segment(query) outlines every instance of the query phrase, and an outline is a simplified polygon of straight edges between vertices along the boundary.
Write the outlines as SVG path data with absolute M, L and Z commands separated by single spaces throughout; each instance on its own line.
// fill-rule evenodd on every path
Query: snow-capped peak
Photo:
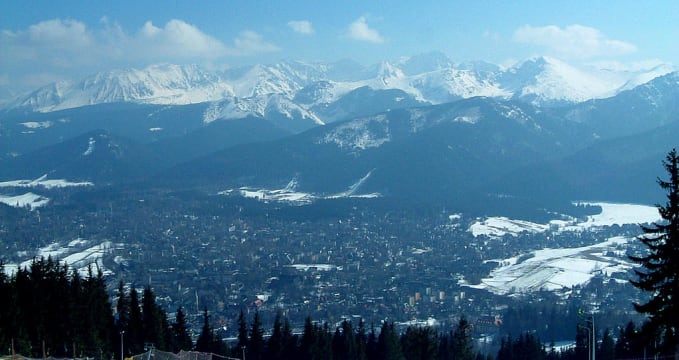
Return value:
M 436 104 L 477 96 L 520 99 L 538 105 L 579 102 L 595 98 L 609 97 L 676 70 L 674 66 L 658 62 L 640 65 L 633 69 L 598 64 L 573 65 L 551 57 L 534 57 L 508 68 L 482 62 L 471 62 L 455 65 L 442 53 L 428 53 L 392 62 L 385 61 L 367 68 L 348 61 L 327 64 L 285 61 L 270 65 L 258 65 L 221 71 L 209 71 L 195 65 L 156 64 L 142 69 L 112 70 L 93 75 L 79 82 L 60 82 L 43 87 L 28 95 L 6 104 L 8 108 L 21 107 L 44 112 L 104 103 L 124 102 L 175 105 L 209 102 L 228 103 L 233 110 L 212 111 L 205 121 L 233 112 L 263 114 L 270 102 L 269 97 L 275 97 L 277 103 L 288 102 L 287 109 L 295 107 L 322 122 L 312 109 L 328 105 L 356 89 L 366 86 L 375 90 L 401 90 L 420 102 Z
M 89 77 L 77 83 L 64 82 L 46 86 L 19 100 L 17 107 L 28 107 L 38 111 L 46 112 L 104 103 L 125 102 L 133 102 L 163 104 L 188 104 L 220 99 L 233 94 L 231 86 L 212 73 L 206 71 L 194 65 L 183 66 L 168 64 L 159 64 L 149 66 L 143 69 L 133 69 L 113 70 L 99 73 Z

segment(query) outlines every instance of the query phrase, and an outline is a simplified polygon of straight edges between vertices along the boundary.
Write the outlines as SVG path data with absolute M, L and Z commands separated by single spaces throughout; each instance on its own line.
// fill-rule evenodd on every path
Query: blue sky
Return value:
M 381 61 L 432 51 L 441 51 L 456 61 L 484 60 L 499 64 L 508 64 L 538 55 L 548 55 L 572 62 L 588 63 L 607 62 L 621 67 L 656 61 L 679 63 L 679 1 L 464 1 L 402 0 L 326 1 L 293 0 L 247 1 L 20 1 L 0 0 L 0 88 L 14 92 L 31 89 L 52 81 L 82 76 L 104 69 L 126 67 L 142 67 L 155 62 L 191 63 L 220 68 L 257 63 L 270 63 L 279 60 L 331 61 L 348 58 L 367 65 Z

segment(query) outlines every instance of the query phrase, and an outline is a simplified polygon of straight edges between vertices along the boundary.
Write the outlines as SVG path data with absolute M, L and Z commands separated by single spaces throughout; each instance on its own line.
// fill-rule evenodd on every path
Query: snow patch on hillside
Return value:
M 46 129 L 52 126 L 54 122 L 50 121 L 46 121 L 40 122 L 30 121 L 32 122 L 27 122 L 19 123 L 22 125 L 27 128 L 32 129 Z
M 32 193 L 33 192 L 29 192 L 24 194 L 11 196 L 5 195 L 0 194 L 0 202 L 12 207 L 21 208 L 27 208 L 33 210 L 46 205 L 49 203 L 50 199 L 46 197 Z
M 55 188 L 76 187 L 91 186 L 95 185 L 91 182 L 73 182 L 63 179 L 47 179 L 47 175 L 45 175 L 33 180 L 15 180 L 0 182 L 0 188 L 7 187 L 30 188 L 44 188 L 49 189 Z
M 627 244 L 630 239 L 625 237 L 612 237 L 600 243 L 589 246 L 574 248 L 536 250 L 530 253 L 506 259 L 488 260 L 500 264 L 497 268 L 491 271 L 489 277 L 482 279 L 480 284 L 472 285 L 462 281 L 462 285 L 478 289 L 483 289 L 500 295 L 525 293 L 542 290 L 554 291 L 565 290 L 577 285 L 585 284 L 598 274 L 608 277 L 614 277 L 619 273 L 621 277 L 634 266 L 627 258 L 625 250 Z
M 316 144 L 334 144 L 340 148 L 345 148 L 357 150 L 362 150 L 379 147 L 392 139 L 389 131 L 388 120 L 385 115 L 379 115 L 367 119 L 363 118 L 345 122 L 328 132 L 321 138 L 316 141 Z
M 600 206 L 603 212 L 589 216 L 583 221 L 574 218 L 562 219 L 555 219 L 546 224 L 540 224 L 528 221 L 509 219 L 505 217 L 489 217 L 477 220 L 469 226 L 468 230 L 474 237 L 485 236 L 492 238 L 499 238 L 506 235 L 517 236 L 522 233 L 539 233 L 551 230 L 555 232 L 564 232 L 571 231 L 575 232 L 617 225 L 652 223 L 661 220 L 660 216 L 656 207 L 636 204 L 621 204 L 597 202 L 581 202 L 576 205 Z
M 96 140 L 90 136 L 87 149 L 83 152 L 83 156 L 87 156 L 92 154 L 95 148 Z
M 350 186 L 346 191 L 330 195 L 317 194 L 302 192 L 298 190 L 298 183 L 297 179 L 293 179 L 283 188 L 274 190 L 250 187 L 242 187 L 238 189 L 228 189 L 220 192 L 217 194 L 231 196 L 236 195 L 264 202 L 277 202 L 286 203 L 294 205 L 307 205 L 317 200 L 324 199 L 355 198 L 376 198 L 382 195 L 378 193 L 369 193 L 363 194 L 359 193 L 359 189 L 367 180 L 370 176 L 372 172 L 369 173 Z
M 77 269 L 81 276 L 88 277 L 88 268 L 90 265 L 95 272 L 100 268 L 106 277 L 114 273 L 105 267 L 103 261 L 103 257 L 115 250 L 120 250 L 124 248 L 122 244 L 116 244 L 110 241 L 105 241 L 98 244 L 94 244 L 89 240 L 78 238 L 65 245 L 60 243 L 53 243 L 39 249 L 33 254 L 20 253 L 16 256 L 25 259 L 18 263 L 9 263 L 4 265 L 4 271 L 9 275 L 13 275 L 18 269 L 29 268 L 34 259 L 44 257 L 46 260 L 49 256 L 55 261 L 59 261 L 69 265 L 69 267 Z M 31 258 L 26 258 L 28 254 Z

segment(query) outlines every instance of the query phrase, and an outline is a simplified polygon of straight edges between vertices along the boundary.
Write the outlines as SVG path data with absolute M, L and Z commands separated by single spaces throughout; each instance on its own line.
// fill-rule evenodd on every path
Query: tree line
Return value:
M 123 290 L 122 282 L 119 286 L 115 313 L 113 310 L 103 273 L 89 268 L 86 276 L 82 277 L 79 272 L 48 257 L 33 260 L 28 267 L 19 269 L 9 277 L 5 272 L 4 266 L 0 265 L 0 354 L 13 352 L 31 357 L 96 357 L 102 359 L 120 355 L 121 341 L 124 347 L 124 356 L 143 353 L 146 344 L 151 344 L 158 349 L 167 351 L 192 350 L 193 346 L 182 309 L 178 308 L 175 322 L 170 323 L 165 311 L 156 304 L 155 295 L 149 285 L 145 288 L 141 298 L 134 287 L 127 293 Z
M 585 332 L 586 322 L 575 325 L 576 341 L 574 348 L 556 350 L 553 344 L 542 343 L 532 332 L 502 337 L 498 351 L 492 355 L 482 353 L 472 337 L 473 326 L 464 316 L 447 334 L 430 327 L 409 327 L 401 333 L 392 321 L 368 326 L 361 319 L 357 324 L 344 320 L 336 329 L 307 317 L 301 334 L 294 334 L 289 320 L 278 313 L 267 337 L 258 311 L 249 322 L 242 310 L 239 315 L 237 340 L 229 346 L 212 327 L 207 309 L 203 313 L 203 324 L 196 342 L 192 341 L 183 309 L 178 307 L 174 321 L 169 322 L 167 313 L 157 304 L 155 295 L 150 286 L 146 286 L 140 295 L 134 286 L 128 291 L 119 283 L 114 306 L 110 303 L 103 274 L 90 269 L 85 277 L 50 259 L 40 258 L 8 277 L 0 270 L 0 341 L 3 351 L 13 346 L 16 353 L 32 357 L 72 357 L 119 358 L 121 349 L 125 357 L 146 352 L 150 345 L 159 350 L 175 352 L 192 350 L 237 358 L 282 360 L 287 359 L 329 360 L 356 359 L 372 360 L 395 359 L 454 359 L 485 360 L 495 358 L 499 360 L 527 359 L 567 360 L 586 358 L 589 351 L 589 334 Z M 607 329 L 597 337 L 596 353 L 599 359 L 631 358 L 669 353 L 662 350 L 660 338 L 650 337 L 646 327 L 638 327 L 631 321 L 616 334 Z

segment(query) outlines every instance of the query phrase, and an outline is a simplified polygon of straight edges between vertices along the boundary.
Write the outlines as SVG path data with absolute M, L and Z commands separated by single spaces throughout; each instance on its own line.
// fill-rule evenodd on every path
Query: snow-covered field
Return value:
M 294 265 L 289 265 L 289 267 L 302 271 L 307 271 L 312 270 L 321 271 L 342 270 L 342 268 L 343 267 L 330 264 L 292 264 Z
M 267 189 L 260 189 L 245 187 L 236 190 L 230 189 L 219 192 L 220 195 L 231 195 L 236 194 L 247 198 L 251 198 L 265 202 L 282 202 L 297 205 L 304 205 L 309 204 L 316 200 L 323 199 L 352 198 L 375 198 L 382 195 L 376 193 L 358 194 L 359 187 L 370 177 L 370 172 L 368 174 L 349 187 L 346 191 L 330 195 L 319 195 L 297 191 L 298 184 L 295 179 L 291 180 L 285 188 L 273 190 Z
M 22 208 L 27 208 L 31 210 L 38 208 L 45 205 L 49 203 L 50 199 L 33 193 L 29 192 L 24 194 L 12 196 L 0 195 L 0 202 L 13 207 Z
M 30 180 L 15 180 L 0 182 L 0 188 L 23 188 L 46 189 L 74 187 L 93 186 L 94 184 L 90 182 L 73 182 L 63 179 L 47 179 L 47 174 L 36 179 Z M 32 192 L 28 192 L 20 195 L 6 195 L 0 194 L 0 202 L 12 207 L 23 208 L 27 208 L 31 210 L 47 205 L 50 200 L 49 198 Z
M 555 219 L 546 224 L 542 224 L 521 220 L 516 220 L 503 217 L 490 217 L 474 222 L 467 230 L 472 233 L 474 237 L 485 236 L 492 238 L 497 238 L 507 235 L 517 236 L 522 233 L 538 233 L 552 230 L 557 232 L 570 231 L 581 231 L 616 225 L 652 223 L 661 219 L 656 207 L 652 206 L 633 204 L 622 204 L 595 202 L 589 203 L 583 202 L 582 205 L 599 206 L 603 209 L 600 214 L 589 216 L 584 222 L 570 217 L 566 219 Z
M 101 269 L 105 276 L 113 273 L 104 267 L 103 260 L 104 255 L 116 249 L 122 249 L 123 244 L 115 244 L 110 241 L 106 241 L 96 244 L 88 240 L 78 238 L 66 244 L 53 243 L 37 250 L 33 255 L 26 252 L 22 252 L 17 255 L 24 260 L 17 264 L 7 263 L 4 267 L 4 272 L 10 275 L 16 273 L 17 269 L 29 267 L 34 258 L 44 257 L 45 259 L 51 256 L 54 261 L 58 260 L 68 265 L 70 269 L 78 269 L 81 276 L 87 276 L 88 270 L 88 266 L 92 265 L 92 270 L 96 273 L 97 269 Z
M 33 180 L 16 180 L 0 182 L 0 188 L 5 187 L 35 188 L 39 188 L 40 187 L 49 189 L 56 188 L 74 187 L 87 186 L 93 186 L 94 184 L 90 182 L 73 182 L 63 179 L 47 179 L 47 175 L 45 175 Z
M 492 260 L 497 262 L 501 265 L 492 271 L 488 278 L 484 278 L 479 285 L 464 284 L 473 288 L 484 289 L 497 294 L 522 293 L 540 290 L 554 291 L 586 283 L 596 275 L 600 273 L 610 278 L 614 273 L 623 273 L 632 268 L 630 261 L 626 257 L 624 249 L 630 239 L 623 237 L 613 237 L 603 242 L 590 246 L 574 248 L 554 249 L 544 249 L 531 252 L 527 260 L 525 255 L 504 259 Z M 518 260 L 523 257 L 523 261 Z
M 471 285 L 462 281 L 463 285 L 500 294 L 523 293 L 540 290 L 560 290 L 587 283 L 597 274 L 615 278 L 614 273 L 623 274 L 634 266 L 626 257 L 626 247 L 631 238 L 625 237 L 613 237 L 593 245 L 584 247 L 555 249 L 546 248 L 506 259 L 488 260 L 496 262 L 500 265 L 477 285 Z M 507 234 L 517 236 L 521 233 L 534 233 L 550 231 L 561 236 L 568 236 L 567 232 L 576 232 L 616 225 L 651 223 L 661 219 L 656 207 L 630 204 L 588 203 L 603 208 L 600 214 L 589 216 L 583 221 L 573 219 L 566 221 L 556 220 L 545 225 L 499 217 L 489 218 L 473 223 L 468 230 L 475 236 L 500 237 Z

